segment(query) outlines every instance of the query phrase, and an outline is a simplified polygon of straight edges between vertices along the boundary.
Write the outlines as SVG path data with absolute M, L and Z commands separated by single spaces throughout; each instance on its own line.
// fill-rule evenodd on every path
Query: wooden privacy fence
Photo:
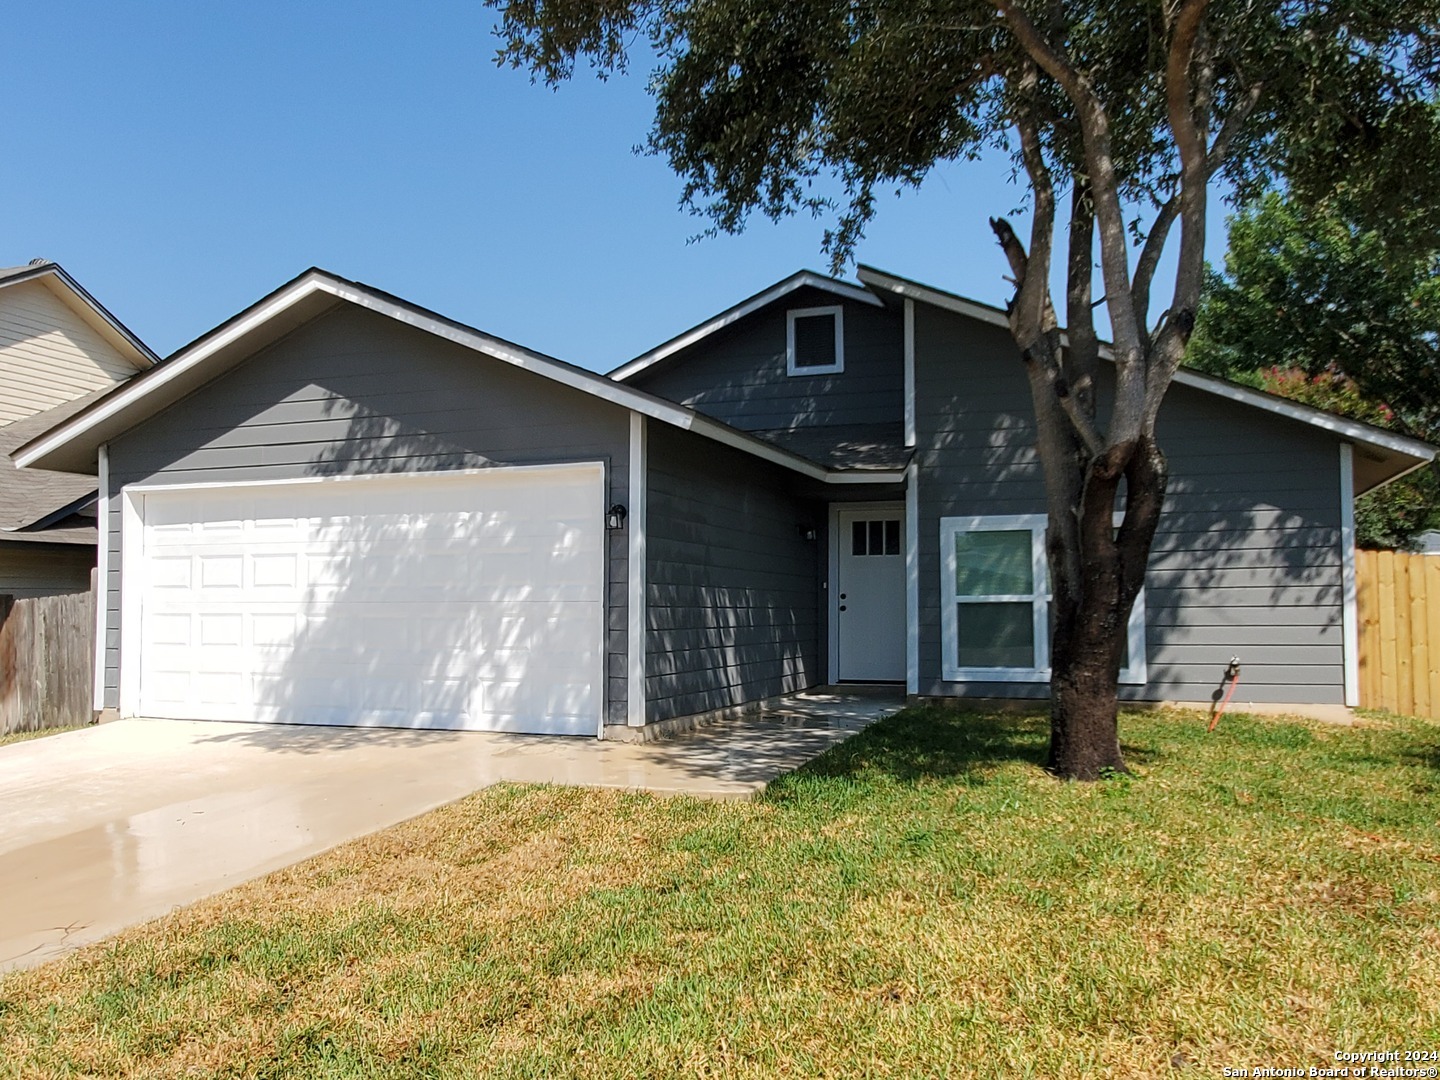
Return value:
M 1357 578 L 1359 626 L 1360 702 L 1363 707 L 1386 709 L 1397 713 L 1440 719 L 1440 556 L 1362 550 L 1357 552 Z
M 93 670 L 95 619 L 93 592 L 15 600 L 11 595 L 0 595 L 0 733 L 87 724 L 93 719 Z

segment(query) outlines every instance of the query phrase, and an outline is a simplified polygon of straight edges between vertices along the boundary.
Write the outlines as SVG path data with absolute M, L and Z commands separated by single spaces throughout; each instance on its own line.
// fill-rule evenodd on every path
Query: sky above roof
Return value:
M 24 4 L 10 12 L 3 53 L 10 101 L 1 120 L 0 201 L 7 209 L 0 266 L 53 258 L 162 356 L 170 353 L 313 264 L 369 284 L 491 333 L 593 369 L 606 371 L 800 268 L 827 269 L 820 245 L 823 223 L 800 217 L 778 225 L 759 218 L 741 236 L 691 241 L 704 224 L 678 207 L 681 184 L 661 159 L 636 155 L 653 115 L 643 72 L 603 82 L 584 76 L 556 91 L 531 85 L 526 74 L 494 66 L 493 14 L 476 2 L 356 3 L 106 4 Z M 1010 288 L 986 218 L 1014 211 L 1023 197 L 1003 159 L 939 168 L 921 189 L 883 200 L 858 260 L 989 303 L 1003 304 Z M 1223 253 L 1223 209 L 1216 201 L 1210 233 L 1212 258 Z

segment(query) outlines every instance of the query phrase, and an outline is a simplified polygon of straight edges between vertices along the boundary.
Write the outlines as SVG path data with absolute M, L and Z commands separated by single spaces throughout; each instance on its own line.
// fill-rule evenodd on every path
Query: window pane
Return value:
M 888 520 L 884 523 L 885 527 L 885 543 L 884 550 L 886 555 L 898 555 L 900 551 L 900 524 L 899 519 Z
M 869 555 L 884 555 L 883 522 L 878 520 L 868 521 L 869 537 Z
M 1019 595 L 1034 593 L 1031 530 L 957 532 L 955 539 L 956 561 L 956 596 Z
M 832 366 L 836 362 L 835 339 L 835 316 L 828 314 L 824 315 L 799 317 L 793 320 L 794 346 L 794 365 L 798 367 Z
M 989 667 L 1034 668 L 1033 611 L 1031 603 L 1006 603 L 957 604 L 958 664 L 962 667 Z
M 852 555 L 863 556 L 867 554 L 866 531 L 866 523 L 862 521 L 853 521 L 852 526 Z

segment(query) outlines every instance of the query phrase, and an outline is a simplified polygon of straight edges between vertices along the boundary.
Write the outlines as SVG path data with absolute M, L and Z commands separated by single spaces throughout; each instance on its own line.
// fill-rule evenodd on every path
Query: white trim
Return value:
M 692 431 L 825 483 L 899 483 L 904 471 L 835 472 L 685 408 L 529 351 L 449 323 L 318 271 L 311 271 L 239 317 L 234 322 L 176 356 L 145 377 L 128 384 L 100 402 L 98 408 L 80 414 L 13 453 L 17 466 L 29 466 L 128 408 L 310 296 L 321 293 L 337 297 L 458 344 L 684 430 Z
M 1193 370 L 1179 369 L 1174 376 L 1174 382 L 1211 393 L 1313 426 L 1350 439 L 1428 461 L 1433 460 L 1440 451 L 1418 440 L 1394 434 L 1334 415 L 1319 409 L 1289 401 L 1241 386 Z
M 838 623 L 835 598 L 837 594 L 836 583 L 838 576 L 839 544 L 839 509 L 846 504 L 830 503 L 828 510 L 827 526 L 828 542 L 828 564 L 826 580 L 827 610 L 827 683 L 839 682 L 838 669 L 839 664 Z
M 904 392 L 904 446 L 911 447 L 917 446 L 916 400 L 915 395 L 915 366 L 916 362 L 915 341 L 915 315 L 913 299 L 906 297 L 903 304 L 903 370 Z
M 1330 414 L 1322 410 L 1280 398 L 1183 367 L 1173 377 L 1177 383 L 1319 428 L 1355 441 L 1426 461 L 1434 460 L 1439 451 L 1425 443 Z M 910 300 L 917 300 L 987 324 L 1008 329 L 1008 318 L 999 310 L 862 265 L 856 272 L 859 280 L 873 289 L 882 289 Z M 1113 350 L 1103 342 L 1100 351 L 1102 358 L 1114 361 Z M 1062 333 L 1062 345 L 1067 341 Z
M 825 306 L 786 310 L 786 357 L 787 375 L 793 377 L 844 373 L 844 330 L 843 326 L 844 308 L 840 305 Z M 795 322 L 802 318 L 817 318 L 831 315 L 834 340 L 834 362 L 824 365 L 797 365 L 795 338 Z
M 309 297 L 321 292 L 376 312 L 481 353 L 622 406 L 660 419 L 683 429 L 691 428 L 694 412 L 615 383 L 598 374 L 573 369 L 557 361 L 446 322 L 319 271 L 311 271 L 215 333 L 190 347 L 147 375 L 102 400 L 98 408 L 77 415 L 41 439 L 22 448 L 14 457 L 18 466 L 29 465 L 138 402 Z
M 594 472 L 599 480 L 595 486 L 598 500 L 593 509 L 603 533 L 609 490 L 604 462 L 585 460 L 571 462 L 465 469 L 292 478 L 288 479 L 183 483 L 131 483 L 119 489 L 122 518 L 121 536 L 119 716 L 132 717 L 139 715 L 141 667 L 138 644 L 141 640 L 142 602 L 146 589 L 144 577 L 144 499 L 148 495 L 182 491 L 223 490 L 284 486 L 295 487 L 320 483 L 358 484 L 403 480 L 443 480 L 484 477 L 504 473 L 555 471 L 560 470 Z M 608 695 L 606 671 L 606 636 L 608 600 L 602 581 L 601 602 L 597 605 L 598 649 L 595 659 L 596 685 L 599 698 L 597 737 L 603 737 Z
M 810 271 L 801 271 L 663 344 L 627 362 L 609 373 L 609 378 L 621 382 L 671 355 L 736 322 L 799 288 L 808 286 L 830 292 L 842 298 L 874 306 L 883 306 L 883 301 L 867 289 L 820 275 Z
M 1356 558 L 1356 531 L 1354 513 L 1354 474 L 1353 445 L 1343 441 L 1339 447 L 1339 457 L 1342 575 L 1342 638 L 1345 704 L 1352 708 L 1360 705 L 1358 592 Z
M 840 682 L 839 663 L 839 607 L 838 573 L 841 538 L 839 519 L 840 513 L 853 510 L 892 513 L 898 510 L 902 511 L 902 520 L 908 520 L 908 497 L 907 502 L 883 501 L 833 502 L 829 504 L 828 523 L 829 545 L 829 564 L 826 587 L 828 598 L 828 621 L 829 682 Z M 909 648 L 912 624 L 909 618 L 909 603 L 907 594 L 907 687 L 909 676 Z M 905 543 L 908 573 L 910 541 L 906 538 Z
M 94 591 L 95 615 L 94 671 L 93 676 L 93 709 L 98 712 L 105 708 L 105 676 L 106 642 L 108 623 L 108 588 L 110 513 L 109 502 L 109 467 L 108 444 L 102 444 L 98 449 L 97 530 L 96 582 Z
M 1051 677 L 1049 611 L 1053 598 L 1045 584 L 1048 580 L 1045 542 L 1049 516 L 1042 514 L 957 516 L 940 518 L 939 526 L 941 583 L 938 593 L 941 612 L 942 680 L 949 682 L 1048 682 Z M 956 574 L 954 534 L 981 531 L 1023 531 L 1031 532 L 1032 584 L 1034 591 L 1027 594 L 995 595 L 971 600 L 954 596 Z M 962 667 L 954 662 L 958 638 L 958 607 L 963 603 L 1031 603 L 1034 668 Z M 1127 626 L 1127 648 L 1130 664 L 1119 672 L 1119 682 L 1128 685 L 1144 685 L 1148 680 L 1145 591 L 1143 587 L 1132 608 Z M 1113 516 L 1117 526 L 1123 518 L 1122 511 Z
M 632 727 L 644 726 L 646 719 L 645 673 L 646 579 L 646 510 L 648 483 L 647 437 L 646 418 L 633 411 L 630 415 L 629 459 L 629 509 L 627 517 L 629 536 L 627 627 L 627 724 Z
M 872 289 L 883 289 L 909 299 L 915 299 L 991 325 L 1009 329 L 1009 322 L 1004 313 L 994 308 L 868 267 L 862 266 L 857 269 L 857 278 Z
M 146 489 L 142 486 L 126 485 L 120 492 L 122 522 L 121 526 L 120 635 L 118 712 L 122 718 L 136 715 L 139 703 L 140 656 L 138 647 L 141 637 L 141 602 L 146 586 L 142 571 L 145 565 L 144 554 L 143 501 Z
M 905 498 L 906 546 L 906 680 L 907 694 L 918 694 L 920 669 L 919 656 L 919 527 L 918 492 L 918 466 L 912 462 L 908 468 Z

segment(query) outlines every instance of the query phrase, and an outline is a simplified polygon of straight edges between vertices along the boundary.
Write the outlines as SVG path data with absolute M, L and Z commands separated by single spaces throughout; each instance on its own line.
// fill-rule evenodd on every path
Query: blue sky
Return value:
M 3 50 L 8 90 L 1 131 L 0 198 L 6 211 L 0 266 L 41 256 L 57 260 L 160 353 L 169 353 L 312 264 L 375 285 L 472 325 L 583 365 L 606 370 L 800 267 L 825 269 L 820 224 L 805 217 L 776 226 L 760 218 L 743 235 L 687 243 L 703 224 L 677 208 L 680 183 L 660 159 L 634 155 L 652 116 L 642 73 L 605 82 L 585 77 L 553 92 L 493 63 L 492 13 L 477 3 L 57 3 L 11 9 Z M 1014 210 L 1021 197 L 1004 159 L 941 169 L 919 191 L 884 200 L 859 260 L 990 302 L 1003 302 L 1008 288 L 986 218 Z M 1223 250 L 1223 211 L 1217 207 L 1210 236 L 1214 256 Z

